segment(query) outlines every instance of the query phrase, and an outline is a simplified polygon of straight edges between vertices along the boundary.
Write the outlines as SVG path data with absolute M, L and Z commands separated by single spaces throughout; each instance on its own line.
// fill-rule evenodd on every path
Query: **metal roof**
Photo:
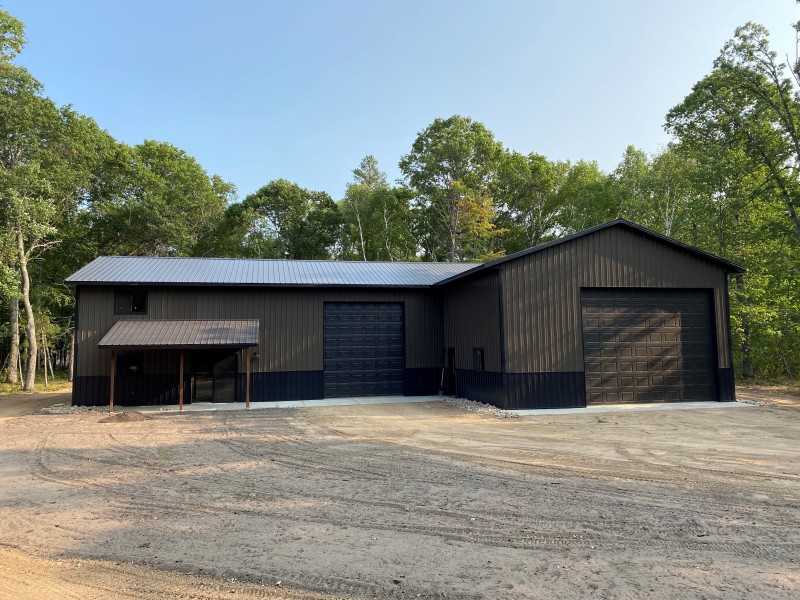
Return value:
M 727 272 L 742 273 L 747 270 L 742 266 L 700 249 L 622 218 L 605 223 L 511 254 L 476 266 L 467 272 L 459 273 L 438 282 L 434 285 L 441 285 L 484 270 L 493 268 L 510 261 L 598 232 L 611 227 L 625 227 L 643 234 L 681 250 L 704 258 L 722 267 Z
M 240 348 L 258 345 L 259 320 L 130 320 L 116 322 L 98 344 L 98 348 L 191 348 L 224 347 Z
M 96 259 L 73 274 L 64 282 L 70 285 L 81 284 L 110 285 L 164 284 L 171 285 L 322 286 L 409 287 L 426 287 L 476 267 L 476 263 L 392 262 L 367 262 L 311 260 L 284 260 L 104 256 Z
M 69 285 L 91 284 L 96 285 L 149 285 L 294 286 L 428 287 L 447 283 L 497 266 L 509 261 L 612 227 L 626 227 L 679 249 L 702 257 L 720 266 L 728 272 L 745 272 L 744 267 L 624 219 L 618 219 L 485 263 L 413 262 L 373 262 L 351 261 L 217 258 L 103 256 L 96 259 L 73 274 L 64 282 Z

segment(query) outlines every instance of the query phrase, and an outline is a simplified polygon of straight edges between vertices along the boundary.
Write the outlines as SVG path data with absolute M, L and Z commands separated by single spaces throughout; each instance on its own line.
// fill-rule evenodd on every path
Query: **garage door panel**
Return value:
M 324 305 L 323 376 L 324 396 L 329 397 L 401 394 L 403 390 L 404 342 L 403 304 L 399 303 L 345 303 L 329 302 Z
M 655 402 L 689 400 L 707 400 L 714 397 L 713 360 L 714 355 L 711 302 L 707 292 L 682 290 L 620 289 L 582 290 L 582 301 L 587 401 L 595 403 L 620 402 Z

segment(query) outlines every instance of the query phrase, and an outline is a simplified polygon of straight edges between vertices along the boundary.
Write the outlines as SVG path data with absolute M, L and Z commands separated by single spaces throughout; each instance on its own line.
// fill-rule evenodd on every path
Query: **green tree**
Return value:
M 433 260 L 446 259 L 450 261 L 489 258 L 496 255 L 494 243 L 500 232 L 495 225 L 496 212 L 491 195 L 491 185 L 503 154 L 502 146 L 484 125 L 462 116 L 454 116 L 447 119 L 438 118 L 417 136 L 410 152 L 401 159 L 400 168 L 408 183 L 417 193 L 416 203 L 419 211 L 418 225 L 421 244 L 427 257 Z
M 91 228 L 98 241 L 98 252 L 109 254 L 152 255 L 193 255 L 210 243 L 209 238 L 217 228 L 228 204 L 235 196 L 235 188 L 216 176 L 209 176 L 195 159 L 182 150 L 168 143 L 148 140 L 134 147 L 118 145 L 110 150 L 108 162 L 104 167 L 104 187 L 91 191 L 89 199 Z
M 24 24 L 4 10 L 0 9 L 0 63 L 7 63 L 12 60 L 20 53 L 26 42 L 24 28 Z
M 63 247 L 64 235 L 76 221 L 80 208 L 86 201 L 86 191 L 94 185 L 98 155 L 97 147 L 110 138 L 91 120 L 66 107 L 59 108 L 42 94 L 42 85 L 24 69 L 6 60 L 18 53 L 25 39 L 21 23 L 0 11 L 0 36 L 0 56 L 5 57 L 0 63 L 0 217 L 4 225 L 3 279 L 12 283 L 4 294 L 9 301 L 11 345 L 10 377 L 13 369 L 13 353 L 19 348 L 17 318 L 18 299 L 22 301 L 26 334 L 27 356 L 23 386 L 27 391 L 34 388 L 38 344 L 37 321 L 46 322 L 53 304 L 65 306 L 68 295 L 63 293 L 58 274 L 40 267 L 52 260 L 48 266 L 67 263 L 74 255 L 72 247 Z
M 329 259 L 338 252 L 337 244 L 341 238 L 341 216 L 337 205 L 327 193 L 307 190 L 287 180 L 280 179 L 272 181 L 244 199 L 241 203 L 231 204 L 217 230 L 217 242 L 211 247 L 210 252 L 221 255 L 260 258 Z
M 415 258 L 416 246 L 412 223 L 413 217 L 410 204 L 413 194 L 405 188 L 394 188 L 389 186 L 385 174 L 380 170 L 374 157 L 368 155 L 353 172 L 354 179 L 347 187 L 344 198 L 339 204 L 344 225 L 342 242 L 343 250 L 343 257 L 365 260 L 382 260 L 386 261 L 411 260 Z
M 563 197 L 557 193 L 564 181 L 569 166 L 565 163 L 552 162 L 540 154 L 532 153 L 526 156 L 516 152 L 506 152 L 501 161 L 493 186 L 495 196 L 500 212 L 499 221 L 506 232 L 503 237 L 505 253 L 511 253 L 537 245 L 556 236 L 559 231 L 559 220 L 564 210 Z
M 560 230 L 565 233 L 569 233 L 579 231 L 613 219 L 618 216 L 619 205 L 612 189 L 610 177 L 600 169 L 595 161 L 580 161 L 566 165 L 566 172 L 560 185 L 556 191 L 557 203 L 563 207 L 560 219 Z
M 703 190 L 705 199 L 696 198 L 690 203 L 691 229 L 678 233 L 685 239 L 743 263 L 749 271 L 735 277 L 731 301 L 735 356 L 745 378 L 760 375 L 797 377 L 800 363 L 800 221 L 798 214 L 800 153 L 798 81 L 800 62 L 788 66 L 770 49 L 767 31 L 760 25 L 749 23 L 737 29 L 733 39 L 726 43 L 710 74 L 697 83 L 685 100 L 668 113 L 665 127 L 677 137 L 682 151 L 690 153 L 697 164 L 696 189 Z
M 17 321 L 16 310 L 17 297 L 22 300 L 24 310 L 28 356 L 23 382 L 24 390 L 34 390 L 37 346 L 36 328 L 31 296 L 30 259 L 53 244 L 54 222 L 64 199 L 59 196 L 69 165 L 70 145 L 67 140 L 65 123 L 72 111 L 59 111 L 55 105 L 41 94 L 41 85 L 24 69 L 8 62 L 19 50 L 24 39 L 21 34 L 0 37 L 0 56 L 5 57 L 0 62 L 0 217 L 4 224 L 6 240 L 14 250 L 2 254 L 6 262 L 3 269 L 4 279 L 18 283 L 18 289 L 10 293 L 11 321 Z M 18 31 L 18 22 L 2 10 L 0 14 L 0 31 Z M 12 355 L 19 349 L 18 330 L 12 332 Z
M 749 23 L 737 29 L 734 38 L 725 45 L 710 74 L 695 85 L 690 95 L 667 114 L 666 127 L 680 139 L 695 144 L 721 144 L 741 149 L 750 162 L 752 169 L 766 168 L 769 176 L 767 183 L 782 199 L 785 209 L 781 216 L 794 231 L 794 235 L 800 240 L 800 101 L 796 85 L 800 72 L 800 63 L 796 63 L 793 70 L 794 80 L 786 74 L 786 65 L 777 60 L 777 53 L 770 49 L 767 30 L 761 25 Z
M 674 236 L 684 228 L 690 208 L 696 203 L 702 202 L 702 191 L 697 189 L 698 169 L 696 160 L 676 146 L 672 145 L 654 157 L 650 165 L 647 187 L 651 200 L 638 214 L 638 222 L 664 233 L 669 236 Z

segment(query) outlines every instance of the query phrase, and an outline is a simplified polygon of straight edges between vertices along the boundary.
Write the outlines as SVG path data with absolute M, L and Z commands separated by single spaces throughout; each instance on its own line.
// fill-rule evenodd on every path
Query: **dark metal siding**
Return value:
M 224 288 L 220 287 L 194 288 L 168 287 L 148 288 L 148 315 L 113 315 L 114 287 L 80 286 L 80 301 L 77 308 L 79 328 L 76 339 L 76 376 L 108 376 L 110 367 L 110 351 L 97 349 L 97 344 L 114 323 L 121 320 L 186 319 L 258 319 L 260 323 L 258 358 L 253 361 L 253 372 L 280 372 L 323 371 L 323 305 L 325 301 L 342 302 L 403 302 L 405 311 L 406 369 L 428 370 L 441 368 L 442 338 L 441 305 L 435 291 L 407 289 L 388 290 L 311 288 L 305 289 Z M 239 355 L 240 370 L 244 371 L 244 359 Z M 429 372 L 423 386 L 430 389 Z
M 581 316 L 581 288 L 592 287 L 709 288 L 713 294 L 717 369 L 730 369 L 725 285 L 726 275 L 721 266 L 701 256 L 667 244 L 630 228 L 612 227 L 508 262 L 503 265 L 503 286 L 507 373 L 519 375 L 507 378 L 508 396 L 528 405 L 573 406 L 578 402 L 572 395 L 582 379 L 584 370 Z M 526 397 L 525 393 L 513 390 L 512 380 L 526 381 L 532 378 L 552 378 L 555 373 L 562 373 L 571 382 L 565 385 L 545 386 L 549 393 L 564 390 L 562 397 Z
M 725 275 L 722 269 L 708 261 L 672 248 L 627 229 L 611 229 L 507 263 L 504 277 L 506 357 L 508 372 L 556 372 L 583 371 L 583 362 L 580 293 L 581 287 L 712 288 L 714 293 L 719 367 L 728 368 L 727 325 L 724 321 Z
M 491 372 L 502 372 L 501 353 L 499 275 L 495 270 L 477 278 L 455 283 L 447 287 L 443 292 L 444 320 L 444 348 L 452 347 L 456 349 L 455 364 L 457 369 L 472 369 L 473 365 L 472 349 L 476 347 L 484 347 L 485 369 Z
M 486 271 L 477 277 L 455 282 L 443 290 L 444 326 L 444 348 L 455 348 L 455 392 L 457 396 L 500 406 L 504 406 L 501 306 L 500 279 L 498 271 Z M 484 348 L 484 371 L 474 371 L 473 366 L 473 348 Z

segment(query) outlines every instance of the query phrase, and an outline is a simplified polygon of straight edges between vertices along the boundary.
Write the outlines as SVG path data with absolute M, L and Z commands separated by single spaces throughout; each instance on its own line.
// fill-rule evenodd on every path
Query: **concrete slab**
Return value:
M 562 415 L 631 412 L 658 411 L 668 410 L 736 408 L 746 407 L 755 405 L 737 402 L 724 402 L 709 401 L 703 402 L 656 403 L 652 404 L 626 404 L 594 406 L 575 408 L 510 410 L 509 412 L 522 416 Z
M 338 398 L 309 400 L 262 402 L 250 402 L 250 410 L 290 408 L 306 408 L 340 406 L 403 403 L 416 403 L 440 401 L 444 398 L 438 395 L 434 396 L 387 396 Z M 246 410 L 245 403 L 199 403 L 185 404 L 182 412 L 206 412 Z M 115 412 L 140 412 L 145 413 L 178 412 L 178 405 L 164 405 L 166 406 L 115 407 Z

